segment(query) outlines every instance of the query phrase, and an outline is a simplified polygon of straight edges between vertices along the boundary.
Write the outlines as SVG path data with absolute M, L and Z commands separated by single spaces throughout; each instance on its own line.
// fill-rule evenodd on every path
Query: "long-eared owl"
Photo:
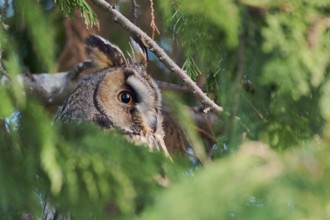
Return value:
M 151 149 L 161 149 L 168 157 L 168 152 L 164 143 L 163 118 L 161 112 L 161 96 L 160 91 L 156 83 L 146 71 L 147 65 L 147 51 L 142 45 L 131 39 L 132 53 L 126 59 L 123 53 L 119 48 L 108 41 L 96 35 L 92 35 L 86 39 L 86 51 L 94 66 L 93 71 L 80 81 L 76 88 L 58 111 L 55 120 L 59 120 L 64 122 L 79 121 L 91 121 L 96 123 L 106 129 L 117 128 L 129 139 L 138 144 L 143 144 L 147 146 Z

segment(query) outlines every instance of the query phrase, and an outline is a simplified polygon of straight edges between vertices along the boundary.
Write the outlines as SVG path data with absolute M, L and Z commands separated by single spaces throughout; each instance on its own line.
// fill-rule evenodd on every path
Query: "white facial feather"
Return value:
M 159 96 L 159 95 L 155 93 L 154 89 L 150 86 L 148 82 L 144 81 L 142 81 L 142 77 L 136 76 L 137 75 L 133 75 L 129 77 L 128 76 L 127 82 L 135 91 L 137 93 L 139 102 L 135 104 L 135 105 L 137 109 L 141 114 L 141 115 L 148 126 L 155 125 L 157 125 L 157 130 L 161 124 L 161 120 L 159 120 L 157 116 L 160 112 L 158 110 L 159 106 L 155 105 L 156 99 L 156 95 Z M 151 130 L 155 129 L 150 127 Z
M 137 75 L 133 75 L 129 77 L 128 77 L 126 82 L 129 85 L 134 89 L 138 96 L 140 101 L 141 107 L 139 108 L 146 108 L 140 110 L 146 111 L 154 106 L 155 94 L 155 93 L 147 82 L 143 81 L 142 80 L 141 78 L 136 76 Z

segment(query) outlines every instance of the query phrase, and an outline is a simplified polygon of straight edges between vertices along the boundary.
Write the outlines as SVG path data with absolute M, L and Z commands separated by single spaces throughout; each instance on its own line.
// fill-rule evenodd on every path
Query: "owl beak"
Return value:
M 165 144 L 163 135 L 159 134 L 156 133 L 158 129 L 158 119 L 156 115 L 152 115 L 151 121 L 150 119 L 149 121 L 149 125 L 153 132 L 150 137 L 152 137 L 153 141 L 152 141 L 154 146 L 151 146 L 152 149 L 155 148 L 162 151 L 165 155 L 167 157 L 172 161 L 173 161 L 171 157 L 170 156 Z
M 155 133 L 158 127 L 158 120 L 156 116 L 153 116 L 153 120 L 150 121 L 150 128 L 152 129 L 153 133 Z

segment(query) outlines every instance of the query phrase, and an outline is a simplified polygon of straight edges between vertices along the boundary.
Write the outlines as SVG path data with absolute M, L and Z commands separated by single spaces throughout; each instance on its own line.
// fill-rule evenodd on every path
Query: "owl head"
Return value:
M 158 86 L 146 71 L 147 65 L 147 51 L 143 46 L 132 39 L 130 44 L 132 49 L 131 54 L 126 58 L 121 50 L 116 46 L 99 36 L 92 35 L 86 39 L 86 51 L 93 64 L 93 71 L 86 77 L 82 79 L 77 87 L 59 110 L 56 118 L 65 122 L 74 121 L 92 121 L 106 129 L 117 128 L 129 139 L 138 144 L 143 144 L 147 146 L 151 149 L 160 149 L 168 156 L 168 152 L 163 141 L 164 135 L 164 131 L 162 126 L 163 120 L 161 113 L 161 95 Z

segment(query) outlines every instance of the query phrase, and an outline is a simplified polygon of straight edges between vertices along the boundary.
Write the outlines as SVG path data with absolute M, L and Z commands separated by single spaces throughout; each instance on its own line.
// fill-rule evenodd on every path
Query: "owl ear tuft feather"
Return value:
M 144 66 L 146 67 L 148 59 L 147 47 L 146 46 L 139 38 L 135 37 L 131 37 L 130 40 L 131 52 L 130 56 L 131 58 L 131 62 L 135 64 L 139 64 Z
M 121 66 L 126 65 L 126 60 L 123 53 L 119 48 L 103 38 L 97 35 L 90 35 L 86 40 L 86 51 L 92 61 L 94 66 L 98 68 L 103 68 Z

